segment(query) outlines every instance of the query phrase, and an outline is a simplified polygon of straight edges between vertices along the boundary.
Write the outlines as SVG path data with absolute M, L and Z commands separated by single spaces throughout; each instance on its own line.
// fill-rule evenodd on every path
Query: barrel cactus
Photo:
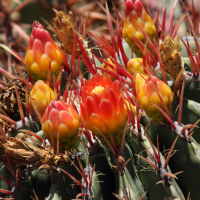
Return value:
M 176 2 L 173 6 L 167 22 L 165 10 L 161 26 L 154 23 L 141 1 L 137 0 L 125 0 L 123 7 L 125 13 L 121 13 L 114 7 L 117 16 L 111 16 L 107 4 L 105 10 L 110 34 L 108 38 L 91 31 L 85 32 L 87 25 L 87 20 L 83 22 L 80 18 L 77 24 L 73 14 L 55 10 L 55 16 L 51 28 L 57 36 L 56 43 L 48 31 L 37 21 L 33 22 L 32 31 L 26 53 L 24 57 L 5 45 L 0 46 L 16 57 L 21 65 L 14 63 L 16 73 L 0 68 L 1 75 L 10 79 L 9 84 L 2 81 L 0 92 L 0 160 L 1 164 L 0 173 L 0 198 L 19 200 L 23 199 L 56 200 L 73 199 L 96 200 L 187 200 L 198 200 L 200 196 L 199 184 L 200 172 L 200 136 L 198 126 L 200 119 L 199 93 L 200 81 L 200 44 L 194 26 L 190 19 L 188 27 L 192 35 L 188 37 L 181 37 L 177 33 L 184 16 L 176 23 L 173 19 Z M 86 34 L 89 34 L 100 50 L 98 55 L 93 52 Z M 187 8 L 182 2 L 183 7 L 187 12 Z M 169 28 L 165 31 L 165 23 Z M 161 29 L 161 34 L 157 31 Z

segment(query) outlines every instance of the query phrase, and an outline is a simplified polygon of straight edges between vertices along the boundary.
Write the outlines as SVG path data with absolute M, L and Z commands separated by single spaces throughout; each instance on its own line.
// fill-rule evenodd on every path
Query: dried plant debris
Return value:
M 0 91 L 0 113 L 5 114 L 12 118 L 15 117 L 19 116 L 19 111 L 17 98 L 15 89 L 15 85 L 16 85 L 19 92 L 19 94 L 23 109 L 25 109 L 25 84 L 19 80 L 18 79 L 14 79 L 12 80 L 11 80 L 7 83 L 5 83 L 3 88 Z
M 183 64 L 181 54 L 181 48 L 179 44 L 179 41 L 177 36 L 176 36 L 173 41 L 172 38 L 169 36 L 167 36 L 161 44 L 160 47 L 160 51 L 163 64 L 165 72 L 167 73 L 172 80 L 175 80 L 179 73 L 182 69 L 183 68 Z
M 65 12 L 61 11 L 54 11 L 56 12 L 56 16 L 53 20 L 54 22 L 54 26 L 56 35 L 60 40 L 62 43 L 62 47 L 65 52 L 70 55 L 72 55 L 74 39 L 76 34 L 78 35 L 79 39 L 81 42 L 89 57 L 92 58 L 91 55 L 92 57 L 89 47 L 88 49 L 88 44 L 86 40 L 83 39 L 82 35 L 81 35 L 77 32 L 75 24 L 75 20 L 72 12 L 70 11 L 68 15 Z M 82 52 L 76 40 L 75 54 L 75 58 L 78 58 L 79 53 L 81 56 L 82 54 Z
M 60 167 L 64 165 L 74 159 L 83 155 L 83 153 L 77 153 L 75 150 L 71 152 L 67 151 L 64 152 L 66 153 L 55 153 L 52 147 L 50 146 L 46 146 L 44 147 L 38 144 L 37 142 L 37 146 L 35 146 L 29 142 L 23 140 L 19 137 L 20 138 L 11 138 L 11 141 L 3 139 L 3 137 L 0 137 L 0 162 L 7 164 L 8 162 L 8 158 L 11 163 L 12 164 L 19 167 L 28 166 L 31 168 L 43 165 L 48 165 L 52 167 Z

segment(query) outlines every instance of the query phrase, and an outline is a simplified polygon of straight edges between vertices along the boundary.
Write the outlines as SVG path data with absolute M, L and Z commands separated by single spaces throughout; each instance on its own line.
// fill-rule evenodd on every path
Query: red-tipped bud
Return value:
M 138 57 L 142 57 L 142 54 L 140 50 L 135 43 L 133 39 L 135 37 L 145 44 L 146 40 L 140 28 L 141 28 L 146 32 L 148 36 L 152 41 L 155 39 L 156 33 L 156 28 L 152 20 L 148 14 L 145 10 L 140 0 L 136 0 L 132 1 L 133 0 L 127 0 L 125 3 L 125 14 L 124 25 L 122 33 L 123 38 L 124 38 L 129 45 L 130 45 L 134 52 Z
M 140 16 L 142 15 L 143 5 L 141 2 L 142 1 L 137 0 L 134 4 L 134 6 L 135 10 L 139 17 Z
M 52 75 L 56 76 L 58 75 L 63 64 L 63 57 L 61 52 L 59 48 L 56 43 L 55 43 L 51 37 L 50 33 L 46 30 L 44 28 L 39 22 L 35 21 L 33 24 L 33 28 L 32 33 L 30 37 L 28 48 L 26 53 L 25 62 L 26 67 L 27 71 L 35 81 L 40 80 L 46 80 L 49 68 L 49 66 L 51 67 L 51 71 Z
M 128 0 L 127 2 L 126 0 L 125 7 L 125 15 L 128 16 L 134 9 L 134 4 L 132 0 Z
M 44 28 L 39 22 L 35 20 L 33 23 L 32 29 L 33 28 L 37 28 L 44 29 Z

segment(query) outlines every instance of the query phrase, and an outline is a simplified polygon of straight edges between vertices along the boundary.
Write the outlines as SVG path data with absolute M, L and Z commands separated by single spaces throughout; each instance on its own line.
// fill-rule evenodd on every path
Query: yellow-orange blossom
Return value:
M 120 90 L 120 86 L 118 80 L 112 82 L 109 76 L 102 76 L 96 73 L 91 80 L 85 80 L 85 84 L 82 88 L 81 92 L 82 102 L 80 103 L 82 120 L 84 121 L 87 128 L 96 134 L 103 144 L 107 147 L 107 144 L 100 132 L 101 131 L 110 142 L 109 132 L 111 133 L 115 143 L 117 144 L 118 140 L 117 135 L 119 135 L 119 143 L 122 137 L 124 128 L 127 118 L 127 108 L 125 105 L 123 96 Z

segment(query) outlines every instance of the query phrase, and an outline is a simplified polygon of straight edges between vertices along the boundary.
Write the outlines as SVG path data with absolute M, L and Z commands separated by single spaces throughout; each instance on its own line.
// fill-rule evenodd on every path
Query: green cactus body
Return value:
M 11 173 L 6 167 L 4 164 L 2 167 L 1 165 L 0 171 L 0 175 L 4 176 L 5 178 L 9 180 L 12 184 L 14 183 L 14 179 L 12 174 Z M 10 186 L 2 179 L 0 179 L 0 188 L 5 190 L 9 190 L 9 191 L 11 190 L 11 186 Z M 6 197 L 7 195 L 8 194 L 1 193 L 1 197 Z
M 30 199 L 31 200 L 31 196 L 34 197 L 33 189 L 35 191 L 39 199 L 43 199 L 48 196 L 51 184 L 51 180 L 50 177 L 44 174 L 40 173 L 38 173 L 38 168 L 37 166 L 34 170 L 27 172 L 28 174 L 26 175 L 27 179 L 28 180 L 19 180 L 19 188 L 15 190 L 15 192 L 14 196 L 16 200 L 27 199 L 27 200 Z M 2 175 L 12 183 L 15 184 L 15 181 L 12 174 L 11 173 L 5 166 L 2 166 L 0 170 L 0 174 Z M 0 184 L 0 188 L 4 189 L 9 190 L 12 188 L 6 184 L 1 178 L 0 180 L 1 180 Z M 44 135 L 43 131 L 40 131 L 36 134 L 39 135 L 40 137 L 44 137 Z M 42 172 L 47 174 L 47 170 L 43 170 Z M 37 139 L 33 137 L 36 141 L 40 143 Z M 32 140 L 30 143 L 34 144 L 33 143 Z M 1 196 L 2 198 L 2 194 L 1 192 Z M 5 175 L 6 173 L 6 177 Z
M 25 199 L 30 200 L 32 199 L 31 196 L 34 197 L 33 189 L 36 192 L 39 199 L 45 199 L 46 196 L 47 198 L 50 188 L 51 184 L 51 180 L 50 177 L 40 173 L 38 173 L 38 168 L 35 168 L 30 174 L 27 180 L 23 180 L 19 182 L 19 188 L 15 190 L 14 195 L 13 195 L 15 198 L 17 200 Z M 12 174 L 10 172 L 5 166 L 2 166 L 0 170 L 0 174 L 2 175 L 12 183 L 14 184 L 15 181 Z M 1 178 L 0 181 L 0 188 L 2 189 L 9 190 L 12 188 L 6 184 Z M 1 197 L 5 197 L 9 195 L 5 195 L 1 194 Z M 47 173 L 47 170 L 43 170 L 44 173 Z M 6 173 L 6 177 L 5 175 Z
M 190 82 L 186 83 L 184 93 L 184 98 L 189 99 L 195 101 L 197 101 L 198 102 L 200 98 L 200 80 L 191 80 L 193 81 L 188 81 Z M 196 95 L 193 95 L 194 94 Z
M 131 159 L 126 166 L 125 172 L 124 177 L 125 175 L 126 185 L 131 191 L 133 191 L 132 198 L 139 199 L 145 192 L 145 190 L 140 179 L 139 179 L 137 170 L 135 166 L 134 157 L 133 153 L 129 145 L 125 145 L 123 153 L 124 153 L 124 158 L 126 162 L 130 157 Z M 143 200 L 144 200 L 148 199 L 146 195 L 143 198 Z
M 188 99 L 189 100 L 197 101 L 198 102 L 200 98 L 200 80 L 197 80 L 200 78 L 196 77 L 198 78 L 196 79 L 192 79 L 186 82 L 184 90 L 184 98 Z M 168 83 L 171 89 L 173 90 L 174 88 L 174 83 L 172 81 L 168 81 Z M 181 91 L 180 89 L 179 94 Z M 180 87 L 181 89 L 181 84 Z M 196 95 L 193 95 L 194 94 Z
M 134 158 L 138 174 L 140 179 L 144 186 L 145 190 L 147 190 L 147 196 L 149 200 L 161 199 L 166 200 L 170 198 L 174 199 L 175 198 L 179 198 L 182 193 L 179 187 L 174 179 L 172 179 L 172 183 L 171 186 L 168 186 L 164 183 L 157 184 L 157 181 L 158 182 L 162 180 L 159 176 L 156 169 L 150 166 L 147 162 L 140 158 L 136 156 L 134 156 Z M 137 137 L 134 133 L 130 132 L 128 135 L 127 140 L 130 147 L 133 153 L 141 156 L 151 161 L 152 162 L 153 160 L 145 149 L 144 149 L 143 145 L 151 152 L 152 152 L 152 148 L 148 139 L 144 141 L 143 141 Z M 163 160 L 161 161 L 164 161 L 164 157 L 160 154 Z M 171 172 L 169 168 L 168 166 L 168 171 Z
M 54 180 L 52 178 L 52 182 L 49 194 L 49 197 L 53 198 L 55 200 L 65 200 L 67 196 L 68 199 L 75 199 L 78 194 L 81 193 L 81 188 L 68 176 L 65 173 L 61 172 L 60 173 L 58 179 Z M 70 163 L 66 163 L 66 165 L 61 168 L 66 171 L 70 174 L 75 178 L 80 181 L 82 177 L 81 176 L 78 172 L 76 168 Z M 83 147 L 82 143 L 78 143 L 78 148 L 80 151 L 85 150 L 84 145 Z M 87 156 L 84 156 L 82 161 L 84 165 L 86 162 Z M 75 161 L 75 165 L 78 166 L 79 166 L 77 161 Z
M 38 122 L 38 118 L 36 121 L 32 121 L 28 120 L 25 116 L 25 121 L 26 121 L 24 125 L 21 120 L 16 122 L 17 124 L 14 130 L 11 131 L 12 137 L 16 136 L 18 132 L 18 130 L 24 129 L 25 130 L 29 130 L 35 133 L 41 132 L 39 130 L 41 130 L 41 125 L 39 121 Z M 41 137 L 43 138 L 45 137 L 44 134 L 42 134 L 43 136 Z M 39 135 L 40 137 L 41 135 L 41 133 L 43 133 L 42 131 Z
M 29 199 L 31 200 L 31 196 L 34 197 L 33 188 L 39 199 L 43 199 L 48 196 L 51 184 L 51 180 L 50 177 L 44 174 L 40 173 L 38 173 L 38 167 L 31 172 L 31 173 L 27 181 L 23 187 L 22 186 L 23 190 L 20 193 L 17 198 L 17 200 L 26 199 L 28 200 Z M 47 170 L 44 170 L 41 172 L 46 173 L 47 173 Z
M 189 45 L 190 45 L 190 49 L 193 50 L 194 49 L 197 53 L 197 50 L 194 39 L 192 38 L 194 37 L 187 37 Z M 187 57 L 188 55 L 187 50 L 182 42 L 180 43 L 181 49 L 181 53 L 182 57 Z M 182 38 L 184 39 L 185 38 L 186 40 L 186 37 Z
M 184 141 L 181 137 L 178 137 L 175 148 L 176 151 L 172 157 L 170 158 L 169 165 L 173 173 L 184 171 L 178 177 L 177 183 L 186 197 L 189 192 L 190 192 L 191 196 L 192 199 L 197 200 L 197 199 L 200 195 L 200 191 L 198 186 L 199 184 L 199 180 L 200 176 L 199 172 L 200 160 L 199 151 L 200 153 L 200 147 L 196 141 L 191 137 L 192 142 L 188 142 Z M 150 123 L 148 127 L 147 131 L 153 142 L 155 145 L 157 136 L 158 134 L 160 145 L 160 147 L 161 151 L 169 149 L 171 145 L 176 138 L 177 136 L 172 129 L 172 127 L 170 126 L 160 124 L 156 124 Z M 142 123 L 145 127 L 146 126 L 149 120 L 148 118 L 142 118 Z M 164 150 L 163 148 L 164 145 Z
M 187 100 L 187 101 L 183 103 L 182 111 L 184 116 L 183 118 L 182 116 L 182 123 L 185 124 L 193 124 L 198 120 L 200 119 L 200 104 L 196 102 L 191 100 Z M 199 130 L 200 129 L 196 128 L 192 131 L 194 131 L 192 135 L 193 137 L 197 142 L 198 144 L 200 141 L 200 137 Z M 178 103 L 176 102 L 174 102 L 172 107 L 173 113 L 175 113 L 174 118 L 176 120 L 178 120 L 178 112 L 175 112 L 175 110 L 177 109 Z
M 191 71 L 190 67 L 191 65 L 190 58 L 188 57 L 182 57 L 183 62 L 183 66 L 187 71 Z
M 80 192 L 81 194 L 81 188 L 77 185 L 76 184 L 74 185 L 74 182 L 70 177 L 63 173 L 61 173 L 58 180 L 56 182 L 51 184 L 50 192 L 49 195 L 54 198 L 52 199 L 59 200 L 63 200 L 67 198 L 72 199 L 76 198 L 76 197 Z M 73 165 L 69 164 L 67 164 L 63 169 L 74 176 L 76 179 L 81 180 L 81 176 L 77 171 Z M 78 163 L 76 162 L 75 163 L 78 167 Z M 72 187 L 73 184 L 74 186 Z
M 188 81 L 190 82 L 186 83 L 184 93 L 184 97 L 191 100 L 196 101 L 198 102 L 200 98 L 200 80 L 191 80 L 193 81 Z
M 119 185 L 119 176 L 115 176 L 114 172 L 112 171 L 114 170 L 116 170 L 111 167 L 107 154 L 108 156 L 110 153 L 106 148 L 99 143 L 97 143 L 97 145 L 95 148 L 94 152 L 92 152 L 89 156 L 90 163 L 92 166 L 92 168 L 95 164 L 95 172 L 99 172 L 99 175 L 95 176 L 93 182 L 94 198 L 100 200 L 108 200 L 113 198 L 113 196 L 112 192 L 115 193 L 119 191 L 119 189 L 118 187 L 116 191 L 116 185 Z
M 94 186 L 93 188 L 94 190 L 94 199 L 98 199 L 106 200 L 113 199 L 114 195 L 112 194 L 117 194 L 122 197 L 123 196 L 122 189 L 125 184 L 126 188 L 126 189 L 130 190 L 130 192 L 131 196 L 137 199 L 141 197 L 145 192 L 141 183 L 135 171 L 133 160 L 132 158 L 126 166 L 126 167 L 124 175 L 120 175 L 117 169 L 116 169 L 110 166 L 112 165 L 116 165 L 117 161 L 114 157 L 110 151 L 100 144 L 98 144 L 98 146 L 95 152 L 92 152 L 94 153 L 90 155 L 90 164 L 93 165 L 95 164 L 95 171 L 98 172 L 102 172 L 100 173 L 104 175 L 98 175 L 96 179 L 98 182 L 94 180 L 93 182 Z M 132 157 L 131 152 L 128 146 L 125 146 L 124 151 L 124 157 L 125 161 Z M 148 198 L 144 197 L 143 200 L 147 199 Z

